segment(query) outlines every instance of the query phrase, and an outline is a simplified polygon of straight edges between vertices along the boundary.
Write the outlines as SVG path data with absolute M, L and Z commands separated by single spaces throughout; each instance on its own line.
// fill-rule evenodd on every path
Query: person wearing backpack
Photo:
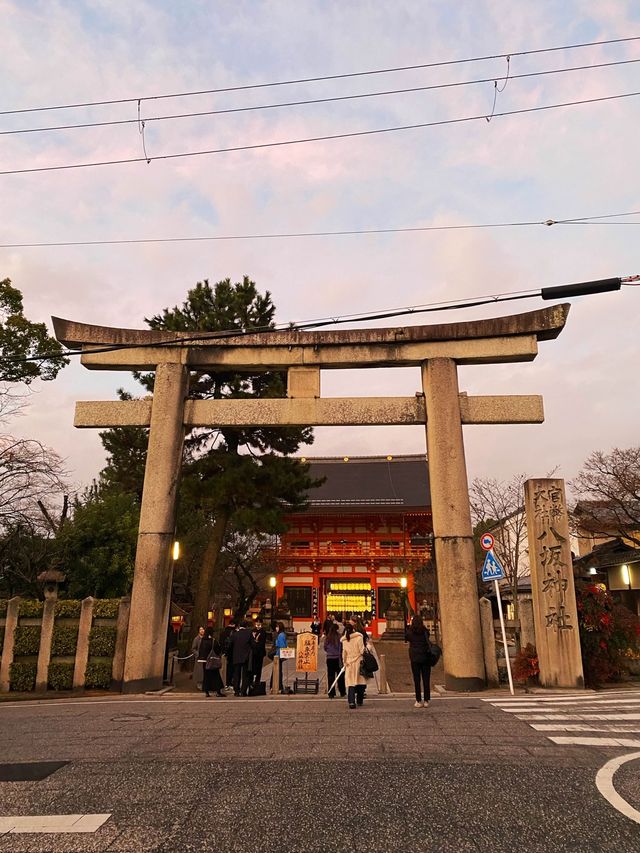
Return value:
M 416 615 L 412 618 L 410 626 L 405 630 L 405 641 L 409 646 L 409 655 L 415 690 L 415 699 L 414 708 L 428 707 L 430 700 L 430 680 L 432 660 L 431 647 L 429 640 L 429 631 L 425 626 L 421 616 Z

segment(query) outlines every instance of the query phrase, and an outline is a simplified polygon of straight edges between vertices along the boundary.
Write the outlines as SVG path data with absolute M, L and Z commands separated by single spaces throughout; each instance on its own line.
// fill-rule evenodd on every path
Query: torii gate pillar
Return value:
M 478 691 L 485 687 L 485 674 L 470 507 L 462 429 L 462 424 L 456 362 L 448 358 L 433 358 L 422 364 L 422 380 L 427 412 L 427 440 L 438 585 L 438 592 L 443 644 L 445 650 L 445 688 L 457 691 Z
M 157 365 L 155 377 L 135 567 L 122 689 L 124 693 L 138 693 L 161 688 L 164 663 L 173 569 L 172 558 L 172 544 L 175 536 L 176 500 L 180 478 L 184 432 L 184 408 L 188 385 L 188 370 L 182 363 L 166 363 Z

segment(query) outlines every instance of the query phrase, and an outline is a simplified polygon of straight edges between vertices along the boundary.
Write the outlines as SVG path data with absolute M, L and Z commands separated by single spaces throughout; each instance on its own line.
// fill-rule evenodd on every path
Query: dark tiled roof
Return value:
M 426 508 L 430 506 L 429 473 L 425 456 L 414 456 L 380 457 L 349 457 L 347 462 L 342 458 L 306 458 L 311 467 L 310 474 L 315 478 L 327 477 L 322 486 L 309 492 L 310 504 L 309 511 L 370 511 L 374 508 L 406 510 L 413 508 Z
M 595 546 L 592 551 L 574 560 L 574 567 L 585 570 L 591 567 L 598 568 L 606 568 L 623 564 L 640 562 L 640 549 L 635 549 L 624 543 L 619 536 L 613 539 Z

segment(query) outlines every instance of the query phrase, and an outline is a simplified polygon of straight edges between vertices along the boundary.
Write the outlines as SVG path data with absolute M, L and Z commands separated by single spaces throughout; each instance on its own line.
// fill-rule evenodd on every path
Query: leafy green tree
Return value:
M 148 430 L 137 427 L 118 427 L 99 432 L 100 439 L 107 454 L 107 463 L 100 473 L 100 486 L 101 494 L 108 492 L 123 492 L 134 496 L 141 502 L 148 441 Z M 119 400 L 133 400 L 132 395 L 122 389 L 118 389 Z
M 60 370 L 69 362 L 64 356 L 62 347 L 58 341 L 48 335 L 45 323 L 33 323 L 24 316 L 22 295 L 20 291 L 12 286 L 9 278 L 0 281 L 0 382 L 21 382 L 29 385 L 34 379 L 39 378 L 46 381 L 54 379 Z M 24 360 L 42 353 L 42 358 L 32 361 Z
M 94 486 L 74 502 L 72 517 L 62 528 L 56 540 L 57 563 L 67 576 L 67 594 L 71 597 L 83 598 L 89 595 L 96 597 L 117 597 L 129 592 L 133 575 L 139 518 L 139 506 L 135 496 L 124 492 L 104 491 Z
M 40 598 L 43 589 L 37 580 L 37 575 L 51 567 L 55 551 L 55 540 L 46 534 L 40 527 L 21 519 L 4 528 L 0 541 L 0 598 L 9 598 L 15 595 L 34 598 Z

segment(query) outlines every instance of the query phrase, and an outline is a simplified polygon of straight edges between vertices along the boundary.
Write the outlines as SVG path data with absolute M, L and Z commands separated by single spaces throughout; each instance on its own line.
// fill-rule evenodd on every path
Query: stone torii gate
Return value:
M 83 366 L 97 370 L 156 371 L 153 400 L 76 403 L 75 426 L 82 428 L 136 426 L 150 428 L 131 604 L 123 687 L 127 694 L 161 688 L 172 579 L 171 548 L 175 533 L 176 503 L 185 430 L 200 426 L 252 427 L 269 426 L 426 425 L 446 688 L 459 691 L 478 690 L 486 686 L 462 425 L 540 423 L 544 420 L 541 396 L 469 396 L 458 389 L 457 365 L 532 361 L 537 355 L 538 341 L 555 339 L 565 326 L 569 305 L 563 304 L 523 314 L 469 322 L 423 326 L 313 332 L 292 330 L 242 334 L 221 338 L 219 334 L 107 328 L 52 318 L 57 339 L 66 346 L 81 349 Z M 423 390 L 414 397 L 364 398 L 321 398 L 320 370 L 420 366 Z M 286 399 L 194 400 L 188 398 L 189 370 L 252 372 L 279 370 L 288 372 Z

